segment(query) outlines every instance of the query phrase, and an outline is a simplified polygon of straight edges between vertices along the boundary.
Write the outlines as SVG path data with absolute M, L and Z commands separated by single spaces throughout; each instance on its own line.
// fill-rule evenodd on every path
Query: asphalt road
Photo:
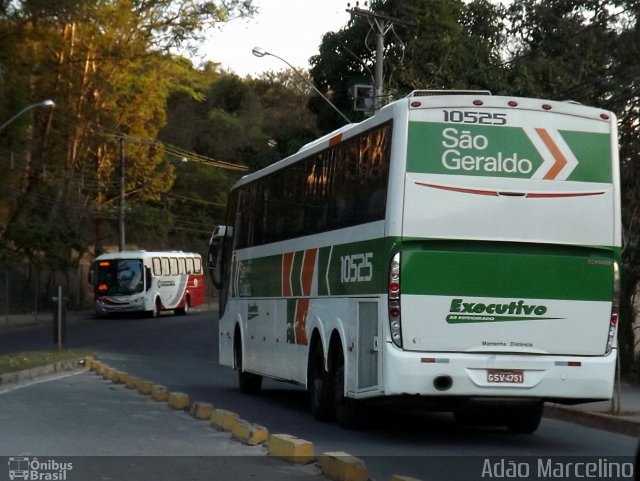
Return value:
M 382 481 L 392 474 L 403 474 L 425 480 L 479 479 L 486 457 L 499 462 L 504 459 L 572 459 L 577 456 L 588 456 L 594 459 L 613 459 L 618 456 L 632 458 L 638 441 L 632 438 L 546 418 L 534 435 L 515 435 L 500 429 L 473 429 L 457 426 L 450 414 L 380 411 L 365 430 L 347 431 L 332 423 L 319 423 L 308 414 L 306 393 L 298 387 L 273 381 L 265 381 L 261 395 L 254 396 L 243 395 L 237 390 L 235 372 L 217 365 L 217 314 L 209 311 L 183 317 L 164 315 L 156 319 L 125 319 L 92 320 L 68 326 L 67 347 L 84 347 L 92 350 L 109 365 L 190 395 L 192 401 L 212 402 L 216 407 L 236 411 L 243 418 L 266 426 L 270 431 L 287 433 L 313 442 L 317 453 L 341 450 L 363 459 L 373 480 Z M 0 333 L 0 353 L 46 347 L 52 344 L 50 327 Z

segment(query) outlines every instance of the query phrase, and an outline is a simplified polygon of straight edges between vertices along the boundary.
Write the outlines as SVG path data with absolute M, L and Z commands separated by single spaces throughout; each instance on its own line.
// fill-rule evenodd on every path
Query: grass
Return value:
M 19 371 L 58 362 L 73 360 L 82 358 L 93 354 L 88 351 L 76 349 L 67 349 L 65 350 L 30 351 L 4 355 L 0 355 L 0 374 L 11 372 Z

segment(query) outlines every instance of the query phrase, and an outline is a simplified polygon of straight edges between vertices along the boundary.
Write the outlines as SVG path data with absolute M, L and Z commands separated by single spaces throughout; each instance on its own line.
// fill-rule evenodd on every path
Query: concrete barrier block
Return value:
M 275 457 L 283 459 L 295 464 L 307 464 L 315 461 L 315 452 L 313 443 L 285 434 L 274 434 L 269 437 L 268 448 L 268 453 Z
M 127 380 L 129 379 L 129 374 L 123 371 L 119 371 L 118 370 L 116 379 L 113 381 L 121 384 L 126 384 Z
M 167 387 L 160 385 L 154 385 L 152 389 L 151 396 L 155 401 L 164 402 L 168 401 L 169 395 L 169 391 Z
M 185 410 L 189 408 L 190 404 L 190 400 L 188 394 L 184 393 L 176 392 L 169 392 L 168 403 L 171 408 L 178 410 Z
M 140 380 L 140 378 L 133 376 L 129 376 L 124 386 L 128 389 L 137 390 L 137 387 Z
M 232 429 L 232 437 L 248 445 L 255 445 L 263 443 L 268 440 L 268 431 L 265 427 L 239 419 L 234 425 Z
M 232 431 L 235 424 L 239 418 L 238 414 L 230 411 L 219 409 L 215 409 L 212 414 L 211 419 L 211 424 L 215 427 L 221 430 L 228 431 Z
M 152 391 L 154 385 L 153 382 L 146 380 L 140 379 L 138 383 L 137 384 L 137 388 L 138 392 L 144 395 L 150 395 Z
M 326 476 L 336 481 L 367 481 L 368 477 L 368 473 L 363 461 L 344 452 L 326 452 L 321 456 L 320 465 L 322 473 Z
M 191 407 L 191 415 L 198 419 L 203 420 L 210 420 L 212 414 L 214 410 L 214 406 L 212 404 L 204 402 L 194 402 Z
M 84 359 L 84 364 L 87 369 L 92 370 L 93 363 L 97 361 L 96 360 L 94 357 L 90 356 L 86 356 Z

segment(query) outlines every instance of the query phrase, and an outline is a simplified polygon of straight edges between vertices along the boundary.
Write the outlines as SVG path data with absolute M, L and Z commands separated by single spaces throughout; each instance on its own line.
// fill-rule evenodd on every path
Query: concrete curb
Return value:
M 561 405 L 550 404 L 545 406 L 544 411 L 544 416 L 550 418 L 574 423 L 614 433 L 626 435 L 634 437 L 640 437 L 640 421 L 629 417 L 593 412 L 583 411 L 566 407 Z
M 321 470 L 324 475 L 336 481 L 368 481 L 368 473 L 363 461 L 358 458 L 352 456 L 345 452 L 326 452 L 321 456 L 320 463 Z
M 167 402 L 169 397 L 169 391 L 167 387 L 159 385 L 154 385 L 152 389 L 151 396 L 153 400 L 160 402 Z
M 14 384 L 39 378 L 61 372 L 83 368 L 83 360 L 75 360 L 63 361 L 51 364 L 8 373 L 0 374 L 0 387 L 9 384 Z
M 233 428 L 239 419 L 239 414 L 227 410 L 219 409 L 215 409 L 212 414 L 210 419 L 212 426 L 218 429 L 223 431 L 227 431 L 231 432 Z
M 316 459 L 314 447 L 311 442 L 294 437 L 287 434 L 273 434 L 269 437 L 268 446 L 268 453 L 273 456 L 287 461 L 294 464 L 308 464 L 314 462 Z
M 187 394 L 178 392 L 170 392 L 167 387 L 158 385 L 152 383 L 116 370 L 92 358 L 86 358 L 84 362 L 88 368 L 107 379 L 124 384 L 127 388 L 136 390 L 142 394 L 149 395 L 156 401 L 167 402 L 168 406 L 176 410 L 189 411 L 194 418 L 202 420 L 209 420 L 212 427 L 222 431 L 230 432 L 233 438 L 242 443 L 251 445 L 266 444 L 267 454 L 294 464 L 308 464 L 316 461 L 313 443 L 285 434 L 276 434 L 270 435 L 265 427 L 241 419 L 238 413 L 222 409 L 216 409 L 212 404 L 204 402 L 191 402 Z M 627 417 L 578 410 L 559 405 L 546 405 L 544 409 L 544 417 L 572 422 L 612 432 L 636 437 L 640 436 L 640 421 Z M 324 452 L 319 460 L 319 467 L 322 475 L 336 481 L 367 481 L 369 477 L 365 462 L 345 452 Z M 412 477 L 395 474 L 390 477 L 390 481 L 420 481 Z M 78 362 L 70 364 L 77 366 Z
M 194 402 L 191 406 L 191 415 L 200 420 L 210 420 L 212 415 L 215 408 L 212 404 L 204 402 Z
M 190 404 L 190 399 L 188 394 L 179 392 L 170 392 L 167 400 L 169 407 L 170 407 L 176 410 L 189 410 Z
M 251 423 L 245 420 L 239 419 L 235 424 L 231 432 L 233 438 L 247 445 L 257 445 L 266 442 L 268 438 L 268 430 L 264 427 L 257 424 Z

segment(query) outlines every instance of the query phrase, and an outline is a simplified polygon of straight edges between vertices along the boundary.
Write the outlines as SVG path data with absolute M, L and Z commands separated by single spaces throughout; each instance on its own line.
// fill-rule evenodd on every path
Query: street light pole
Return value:
M 345 120 L 348 125 L 352 121 L 345 115 L 321 92 L 317 89 L 315 85 L 311 82 L 297 69 L 291 64 L 287 61 L 281 57 L 277 55 L 267 51 L 261 47 L 255 46 L 252 50 L 253 55 L 257 57 L 263 57 L 267 55 L 274 57 L 280 60 L 290 67 L 298 76 L 302 79 L 320 96 Z
M 126 182 L 125 173 L 125 160 L 124 137 L 120 137 L 119 142 L 120 157 L 119 172 L 120 191 L 119 194 L 119 214 L 118 218 L 119 236 L 119 251 L 121 252 L 125 250 L 125 214 L 126 210 L 125 189 Z
M 11 123 L 27 111 L 37 107 L 43 106 L 48 107 L 53 107 L 56 103 L 52 100 L 48 99 L 41 102 L 30 105 L 23 109 L 8 120 L 0 126 L 0 132 Z

